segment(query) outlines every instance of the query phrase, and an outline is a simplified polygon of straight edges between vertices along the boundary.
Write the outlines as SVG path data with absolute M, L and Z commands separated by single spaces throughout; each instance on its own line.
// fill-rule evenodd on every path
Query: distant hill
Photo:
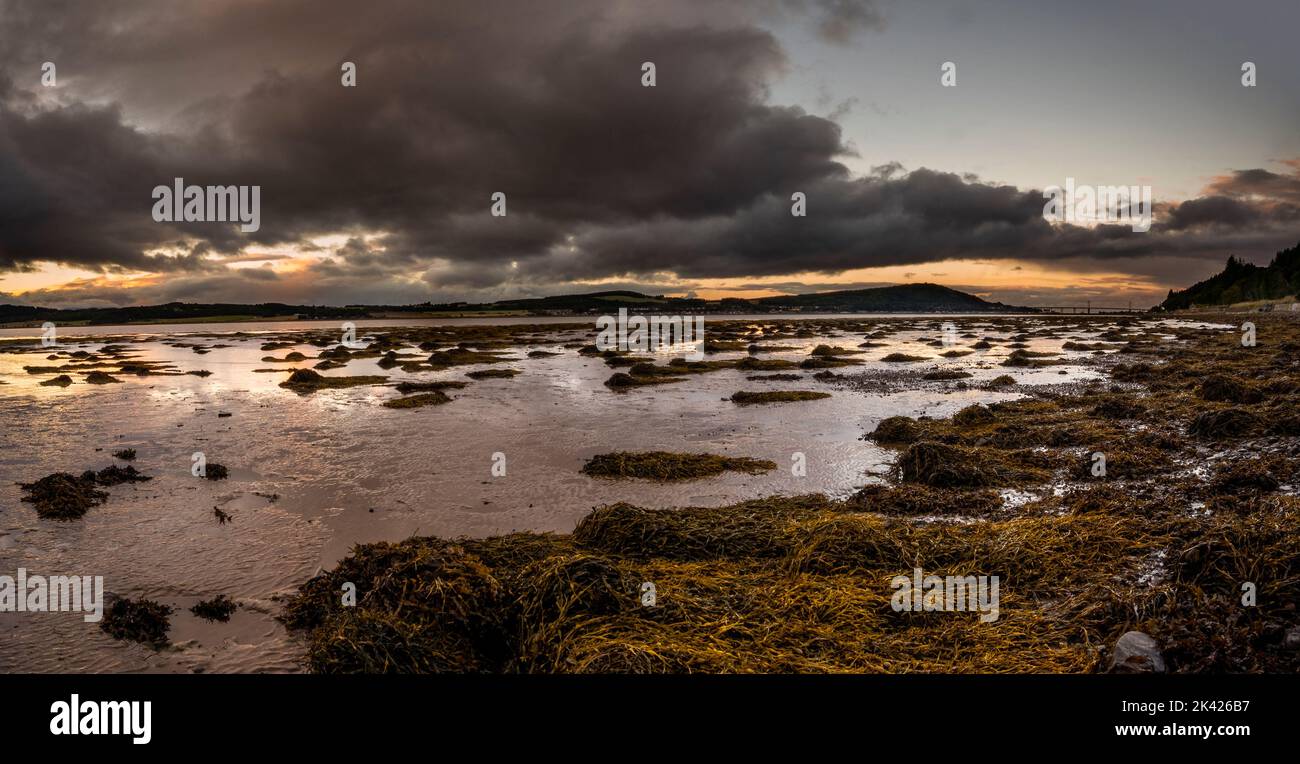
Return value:
M 763 298 L 753 301 L 773 310 L 815 310 L 821 312 L 848 312 L 871 311 L 894 312 L 973 312 L 1023 310 L 999 303 L 990 302 L 973 295 L 935 284 L 923 283 L 866 289 Z
M 515 310 L 550 312 L 601 313 L 622 308 L 638 311 L 662 311 L 729 313 L 812 312 L 996 312 L 1027 310 L 984 300 L 976 296 L 934 284 L 923 283 L 874 288 L 748 299 L 732 298 L 713 300 L 651 296 L 631 291 L 614 291 L 519 300 L 500 301 L 487 304 L 456 303 L 430 306 L 441 311 L 470 311 Z
M 625 308 L 632 312 L 690 313 L 857 312 L 1023 312 L 1031 309 L 1008 306 L 935 284 L 915 284 L 865 289 L 747 299 L 731 298 L 712 300 L 645 295 L 634 291 L 613 291 L 500 301 L 489 303 L 428 303 L 400 306 L 300 306 L 272 303 L 250 305 L 169 303 L 163 305 L 114 308 L 59 309 L 0 304 L 0 324 L 36 324 L 46 321 L 69 324 L 116 324 L 191 321 L 195 322 L 265 319 L 350 319 L 410 314 L 506 313 L 540 315 L 599 315 Z
M 508 300 L 478 304 L 465 302 L 427 305 L 424 309 L 441 312 L 464 311 L 515 311 L 557 313 L 603 313 L 620 307 L 648 311 L 665 309 L 695 311 L 706 311 L 710 309 L 711 302 L 702 299 L 650 296 L 632 291 L 622 290 L 546 297 Z
M 1268 267 L 1259 267 L 1230 256 L 1223 272 L 1182 290 L 1171 290 L 1165 301 L 1157 309 L 1166 311 L 1205 306 L 1220 306 L 1260 300 L 1276 300 L 1300 294 L 1300 245 L 1277 253 Z

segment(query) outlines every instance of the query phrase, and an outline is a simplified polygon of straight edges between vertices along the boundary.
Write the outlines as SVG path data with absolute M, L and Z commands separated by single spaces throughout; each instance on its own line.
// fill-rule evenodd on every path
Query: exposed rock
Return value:
M 1152 637 L 1140 631 L 1129 631 L 1122 635 L 1117 641 L 1113 650 L 1109 669 L 1110 673 L 1164 673 L 1167 669 L 1158 645 Z

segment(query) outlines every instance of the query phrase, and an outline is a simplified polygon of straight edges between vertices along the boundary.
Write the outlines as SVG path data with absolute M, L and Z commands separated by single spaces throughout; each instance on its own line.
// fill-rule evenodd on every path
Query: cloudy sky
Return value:
M 1144 2 L 908 2 L 836 0 L 191 0 L 0 0 L 0 301 L 59 306 L 195 302 L 384 303 L 493 299 L 621 288 L 671 294 L 748 296 L 930 281 L 1021 304 L 1154 304 L 1169 290 L 1215 273 L 1229 253 L 1262 264 L 1300 237 L 1300 4 L 1279 2 L 1179 0 Z M 195 184 L 261 186 L 261 228 L 244 234 L 234 222 L 156 223 L 151 190 L 178 177 Z M 1150 186 L 1155 203 L 1153 227 L 1046 221 L 1043 188 L 1076 184 Z M 494 192 L 506 193 L 508 215 L 489 214 Z M 939 82 L 944 61 L 956 64 L 956 87 Z M 807 216 L 789 213 L 794 192 L 806 194 Z M 642 63 L 655 63 L 656 87 L 642 87 Z M 342 63 L 356 63 L 356 87 L 341 83 Z M 1242 63 L 1256 66 L 1256 87 L 1242 87 Z M 53 87 L 41 81 L 45 62 L 56 65 Z

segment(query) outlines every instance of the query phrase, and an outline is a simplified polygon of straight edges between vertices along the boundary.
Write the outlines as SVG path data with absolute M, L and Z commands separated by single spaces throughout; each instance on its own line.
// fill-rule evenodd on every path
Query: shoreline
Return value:
M 700 316 L 719 321 L 748 320 L 779 320 L 855 318 L 931 317 L 952 317 L 956 318 L 1021 316 L 1025 317 L 1176 318 L 1192 318 L 1204 316 L 1273 315 L 1300 317 L 1300 311 L 1261 311 L 1258 307 L 1224 308 L 1201 308 L 1162 312 L 1150 309 L 1143 311 L 1118 308 L 1094 308 L 1089 312 L 1057 312 L 1030 306 L 1022 311 L 1003 310 L 980 312 L 911 311 L 801 312 L 741 313 L 678 311 L 674 315 Z M 507 319 L 524 323 L 535 320 L 543 322 L 586 319 L 593 321 L 600 316 L 594 313 L 552 313 L 536 314 L 516 311 L 484 312 L 376 315 L 372 316 L 340 316 L 336 318 L 244 317 L 224 319 L 182 318 L 166 320 L 97 323 L 86 321 L 58 323 L 58 327 L 93 328 L 140 328 L 185 325 L 328 324 L 350 321 L 367 326 L 405 326 L 407 321 L 469 321 L 483 319 Z M 26 321 L 0 323 L 0 330 L 31 329 L 40 328 L 44 322 Z M 631 315 L 649 314 L 663 311 L 647 310 L 628 310 Z
M 386 325 L 401 326 L 406 321 L 474 320 L 480 319 L 545 320 L 586 319 L 593 321 L 604 314 L 589 312 L 468 311 L 470 312 L 394 313 L 390 315 L 340 316 L 332 318 L 258 317 L 206 318 L 202 317 L 124 322 L 100 322 L 80 321 L 56 322 L 58 326 L 93 327 L 138 327 L 180 325 L 208 325 L 290 323 L 294 324 L 351 322 L 382 322 Z M 786 319 L 805 317 L 810 319 L 931 316 L 971 317 L 988 316 L 1100 316 L 1104 317 L 1148 315 L 1149 311 L 1145 312 L 1121 308 L 1095 308 L 1091 312 L 1061 313 L 1029 307 L 1017 310 L 963 311 L 805 311 L 756 313 L 752 312 L 720 312 L 659 308 L 639 309 L 627 306 L 615 306 L 626 308 L 631 315 L 666 313 L 685 316 L 700 316 L 717 320 Z M 45 321 L 0 322 L 0 330 L 40 328 Z
M 428 326 L 458 326 L 465 327 L 496 326 L 547 325 L 556 327 L 593 325 L 600 316 L 595 314 L 549 315 L 495 315 L 431 318 L 402 317 L 398 318 L 307 319 L 258 319 L 213 322 L 191 321 L 92 324 L 86 323 L 57 325 L 95 331 L 90 333 L 60 333 L 59 336 L 73 339 L 98 337 L 114 334 L 129 336 L 135 334 L 164 336 L 170 334 L 242 334 L 238 329 L 227 332 L 206 332 L 202 330 L 215 326 L 268 326 L 267 333 L 305 331 L 315 328 L 340 326 L 342 321 L 350 321 L 360 328 L 394 328 Z M 1178 317 L 1173 315 L 1148 314 L 1108 313 L 1094 311 L 1090 314 L 995 312 L 952 313 L 936 312 L 817 313 L 809 312 L 783 313 L 682 313 L 691 316 L 700 315 L 714 322 L 808 320 L 817 321 L 928 318 L 979 319 L 1050 317 L 1109 319 L 1144 316 Z M 4 324 L 0 326 L 0 340 L 39 339 L 40 334 L 16 334 L 19 330 L 40 328 L 40 324 L 26 325 Z M 174 327 L 195 326 L 193 331 L 175 332 Z M 156 332 L 140 332 L 153 326 L 164 330 Z

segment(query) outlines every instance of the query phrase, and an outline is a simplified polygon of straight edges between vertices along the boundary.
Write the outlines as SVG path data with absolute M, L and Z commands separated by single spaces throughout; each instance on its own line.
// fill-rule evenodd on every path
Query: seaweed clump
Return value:
M 1219 374 L 1215 374 L 1208 377 L 1203 381 L 1198 390 L 1198 396 L 1207 401 L 1243 404 L 1257 403 L 1263 398 L 1259 391 L 1236 379 Z
M 289 627 L 313 632 L 306 663 L 318 673 L 399 673 L 476 672 L 501 669 L 505 658 L 507 634 L 510 627 L 506 612 L 507 590 L 486 564 L 463 546 L 437 539 L 415 538 L 399 544 L 381 543 L 358 546 L 337 568 L 307 581 L 280 617 Z M 344 584 L 354 584 L 356 605 L 343 604 Z
M 89 509 L 103 503 L 109 494 L 97 489 L 94 479 L 60 472 L 49 475 L 34 482 L 19 485 L 28 495 L 23 497 L 23 501 L 33 503 L 39 517 L 44 519 L 67 520 L 77 519 L 85 515 Z
M 237 604 L 226 595 L 222 594 L 211 599 L 201 601 L 190 608 L 191 613 L 206 620 L 216 622 L 228 622 L 237 608 Z
M 952 419 L 953 423 L 961 427 L 969 427 L 986 424 L 995 420 L 996 416 L 988 406 L 981 404 L 973 404 L 963 408 L 953 415 Z
M 213 481 L 227 479 L 229 475 L 228 468 L 223 465 L 216 463 L 207 463 L 204 468 L 203 478 Z
M 621 390 L 637 387 L 684 381 L 681 377 L 657 375 L 651 376 L 635 376 L 627 373 L 617 372 L 610 377 L 604 384 L 612 389 Z
M 911 485 L 903 487 L 875 484 L 861 488 L 849 501 L 857 509 L 889 515 L 910 516 L 983 516 L 992 515 L 1002 508 L 1003 501 L 996 491 L 985 489 L 962 491 L 947 490 Z
M 105 372 L 96 370 L 88 372 L 85 377 L 85 382 L 89 384 L 102 384 L 121 383 L 122 381 Z
M 1202 412 L 1196 416 L 1189 428 L 1190 434 L 1201 438 L 1215 440 L 1249 437 L 1257 434 L 1262 429 L 1263 423 L 1259 416 L 1253 412 L 1243 408 L 1230 408 L 1226 409 Z
M 100 624 L 100 629 L 116 639 L 140 642 L 158 649 L 168 644 L 167 632 L 170 628 L 169 617 L 173 611 L 171 607 L 146 599 L 116 598 L 106 609 Z
M 449 389 L 463 389 L 468 383 L 456 380 L 440 380 L 442 381 L 422 382 L 402 382 L 396 385 L 396 390 L 404 395 L 417 392 L 442 391 Z
M 93 480 L 97 484 L 110 487 L 129 482 L 143 482 L 153 479 L 140 472 L 133 466 L 120 467 L 115 464 L 101 470 L 97 473 L 89 471 L 83 474 L 83 479 Z
M 1276 491 L 1281 484 L 1275 473 L 1274 466 L 1267 459 L 1257 458 L 1246 460 L 1235 460 L 1219 466 L 1215 471 L 1209 486 L 1210 493 L 1225 494 L 1240 494 L 1252 492 L 1267 492 Z
M 510 359 L 493 352 L 479 352 L 458 346 L 445 351 L 440 351 L 432 353 L 427 360 L 428 364 L 435 368 L 445 368 L 453 366 L 504 362 Z
M 1050 474 L 1040 466 L 1032 463 L 1037 455 L 986 448 L 974 448 L 935 442 L 918 442 L 911 445 L 898 458 L 894 469 L 898 479 L 906 483 L 918 483 L 939 488 L 1011 486 L 1044 480 Z
M 1037 352 L 1021 348 L 1015 350 L 1007 356 L 1001 365 L 1011 367 L 1030 367 L 1035 368 L 1063 363 L 1058 360 L 1051 360 L 1053 353 Z
M 637 478 L 664 481 L 679 481 L 715 476 L 727 471 L 735 471 L 750 474 L 759 474 L 775 469 L 777 465 L 773 461 L 741 457 L 729 457 L 706 453 L 686 454 L 658 451 L 654 452 L 618 452 L 593 456 L 583 467 L 581 471 L 589 476 L 612 478 Z
M 33 503 L 39 517 L 43 519 L 70 520 L 81 518 L 90 508 L 103 504 L 109 495 L 98 487 L 111 487 L 127 482 L 140 482 L 152 479 L 131 466 L 121 467 L 114 465 L 97 472 L 89 469 L 78 476 L 63 472 L 52 474 L 31 483 L 19 483 L 20 488 L 28 494 L 22 500 Z
M 822 344 L 816 346 L 809 354 L 813 356 L 826 357 L 833 357 L 853 355 L 861 355 L 864 351 L 860 350 L 856 350 Z
M 969 378 L 973 376 L 970 372 L 960 370 L 946 369 L 937 369 L 923 374 L 921 379 L 929 381 L 942 381 L 955 380 Z
M 738 405 L 750 405 L 814 400 L 832 397 L 830 393 L 811 391 L 760 391 L 756 392 L 738 391 L 731 396 L 730 400 Z
M 371 375 L 340 377 L 326 377 L 311 369 L 297 369 L 280 386 L 304 395 L 312 393 L 318 390 L 382 384 L 387 381 L 387 377 L 375 375 Z
M 475 379 L 506 378 L 511 378 L 521 373 L 518 369 L 508 368 L 491 368 L 487 369 L 466 372 L 466 376 Z
M 385 401 L 381 404 L 386 408 L 397 409 L 408 409 L 419 408 L 434 405 L 440 405 L 448 403 L 452 400 L 450 396 L 438 390 L 431 391 Z
M 909 443 L 915 441 L 921 436 L 922 430 L 918 422 L 911 417 L 896 415 L 881 420 L 873 431 L 864 437 L 881 443 Z

